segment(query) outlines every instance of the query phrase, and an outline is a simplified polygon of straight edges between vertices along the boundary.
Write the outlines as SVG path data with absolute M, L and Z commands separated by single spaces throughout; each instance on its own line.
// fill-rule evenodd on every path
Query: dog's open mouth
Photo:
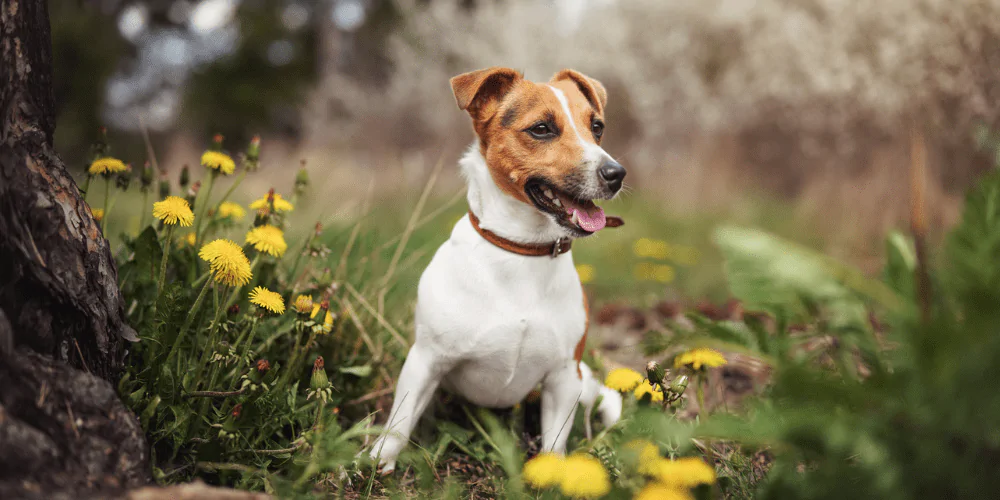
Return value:
M 607 218 L 602 208 L 598 206 L 591 200 L 578 198 L 556 188 L 542 180 L 533 180 L 526 185 L 525 190 L 532 202 L 541 210 L 555 216 L 558 222 L 564 226 L 586 234 L 594 233 L 604 228 L 607 224 Z

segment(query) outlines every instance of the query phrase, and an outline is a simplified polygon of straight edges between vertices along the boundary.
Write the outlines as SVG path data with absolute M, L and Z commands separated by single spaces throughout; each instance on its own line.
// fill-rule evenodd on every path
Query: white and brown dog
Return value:
M 490 68 L 455 76 L 450 82 L 459 107 L 471 115 L 478 140 L 460 162 L 468 187 L 469 214 L 460 220 L 420 278 L 415 320 L 415 340 L 399 376 L 385 433 L 375 442 L 370 454 L 387 472 L 393 469 L 397 457 L 439 385 L 478 405 L 499 408 L 517 404 L 541 383 L 542 449 L 564 453 L 578 403 L 585 406 L 588 435 L 591 410 L 600 395 L 599 411 L 606 427 L 614 424 L 621 415 L 622 397 L 595 380 L 589 368 L 581 362 L 588 323 L 586 299 L 570 253 L 571 240 L 622 224 L 619 218 L 609 217 L 591 200 L 612 198 L 620 191 L 626 171 L 601 148 L 607 95 L 602 83 L 570 69 L 558 72 L 547 84 L 528 81 L 517 71 L 506 68 Z

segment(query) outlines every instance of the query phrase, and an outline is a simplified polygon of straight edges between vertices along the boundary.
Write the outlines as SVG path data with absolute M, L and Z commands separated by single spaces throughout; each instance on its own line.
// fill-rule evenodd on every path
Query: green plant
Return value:
M 968 196 L 961 222 L 951 231 L 939 266 L 927 270 L 931 277 L 927 315 L 922 315 L 914 275 L 920 269 L 910 240 L 898 232 L 888 236 L 887 262 L 880 280 L 866 278 L 848 266 L 760 232 L 727 228 L 718 229 L 716 239 L 726 256 L 731 290 L 749 306 L 769 313 L 775 321 L 770 327 L 753 316 L 741 323 L 697 321 L 697 334 L 677 337 L 677 343 L 704 342 L 761 356 L 773 367 L 770 388 L 741 415 L 717 413 L 702 420 L 694 430 L 675 425 L 665 428 L 665 435 L 699 437 L 709 440 L 734 440 L 746 446 L 768 447 L 775 453 L 774 465 L 755 493 L 758 498 L 992 498 L 1000 482 L 996 470 L 1000 456 L 1000 437 L 995 423 L 1000 417 L 1000 396 L 991 384 L 1000 374 L 1000 306 L 1000 172 L 986 175 Z M 834 339 L 815 351 L 803 347 L 819 335 Z M 869 311 L 874 311 L 884 324 L 869 321 Z

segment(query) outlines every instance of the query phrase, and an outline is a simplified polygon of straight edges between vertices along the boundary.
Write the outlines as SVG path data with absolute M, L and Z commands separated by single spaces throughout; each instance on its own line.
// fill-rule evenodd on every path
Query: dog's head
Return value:
M 561 70 L 547 83 L 530 82 L 514 69 L 495 67 L 458 75 L 450 80 L 459 107 L 469 113 L 480 140 L 480 147 L 494 182 L 503 192 L 549 216 L 574 237 L 587 236 L 605 227 L 607 220 L 602 209 L 594 204 L 594 199 L 612 199 L 620 190 L 627 171 L 604 151 L 600 144 L 604 133 L 604 111 L 608 96 L 602 83 L 573 70 Z

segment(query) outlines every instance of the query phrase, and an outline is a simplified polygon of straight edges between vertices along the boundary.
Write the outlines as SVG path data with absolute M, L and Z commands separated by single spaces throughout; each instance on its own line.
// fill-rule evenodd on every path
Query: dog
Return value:
M 399 375 L 386 428 L 369 452 L 385 474 L 394 469 L 397 457 L 439 386 L 481 407 L 504 408 L 517 404 L 541 384 L 542 450 L 564 454 L 577 407 L 584 405 L 587 435 L 590 439 L 590 413 L 599 398 L 598 411 L 606 428 L 616 424 L 622 413 L 622 395 L 602 385 L 582 361 L 588 323 L 588 305 L 571 254 L 572 241 L 621 224 L 621 219 L 607 216 L 592 200 L 610 200 L 619 193 L 627 170 L 601 148 L 607 92 L 600 82 L 571 69 L 559 71 L 546 83 L 531 82 L 511 68 L 494 67 L 457 75 L 449 81 L 459 108 L 470 114 L 477 139 L 459 162 L 468 186 L 469 211 L 454 227 L 449 238 L 437 251 L 419 281 L 415 318 L 415 339 Z

